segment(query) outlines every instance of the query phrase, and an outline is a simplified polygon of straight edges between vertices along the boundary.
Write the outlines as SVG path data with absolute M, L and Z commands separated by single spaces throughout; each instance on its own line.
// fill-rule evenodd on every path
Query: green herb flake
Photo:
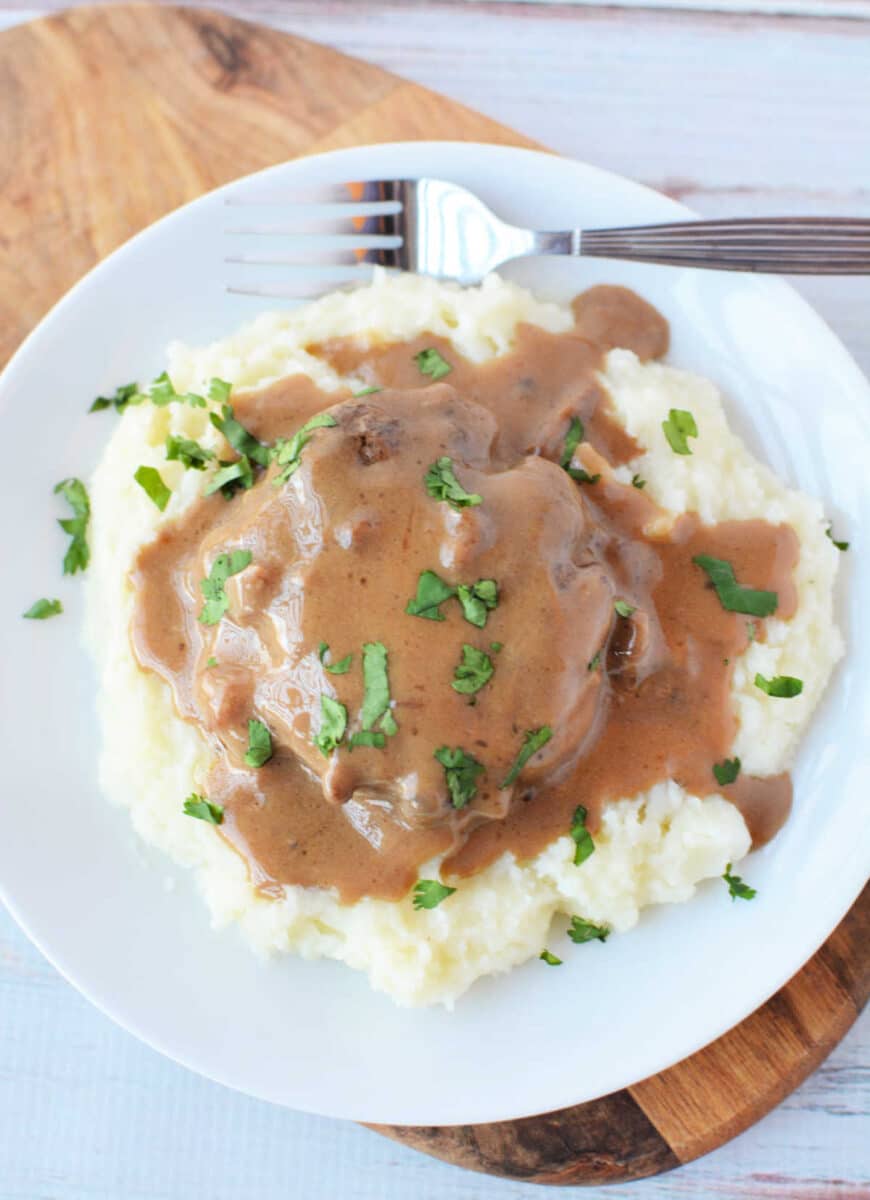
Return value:
M 218 666 L 218 659 L 213 656 L 212 656 L 207 659 L 206 666 L 209 669 Z
M 364 695 L 360 718 L 364 730 L 370 730 L 379 718 L 389 710 L 390 696 L 388 673 L 388 656 L 386 648 L 382 642 L 372 642 L 363 644 L 363 665 Z
M 444 768 L 447 786 L 453 808 L 458 810 L 463 808 L 475 798 L 477 791 L 477 778 L 485 772 L 485 767 L 475 758 L 458 747 L 451 749 L 443 745 L 433 753 L 435 758 Z
M 829 523 L 826 529 L 826 536 L 830 539 L 833 544 L 839 551 L 844 552 L 848 550 L 850 545 L 849 541 L 840 541 L 834 538 L 833 533 L 833 528 L 831 523 Z
M 583 484 L 594 484 L 598 482 L 601 477 L 600 473 L 590 474 L 583 468 L 575 468 L 570 466 L 565 469 L 568 475 L 576 482 Z
M 215 457 L 214 453 L 194 440 L 171 434 L 166 438 L 166 461 L 178 461 L 187 469 L 204 470 L 209 462 Z
M 212 424 L 224 437 L 229 444 L 241 456 L 265 468 L 271 462 L 273 453 L 271 448 L 261 442 L 238 422 L 234 415 L 234 410 L 229 404 L 223 403 L 220 416 L 212 412 L 209 418 Z
M 432 571 L 426 570 L 421 573 L 418 580 L 416 596 L 409 600 L 405 608 L 406 614 L 434 621 L 445 621 L 445 616 L 440 610 L 440 604 L 456 595 L 456 589 L 448 584 Z
M 646 480 L 637 474 L 633 474 L 630 485 L 639 490 L 642 490 L 646 485 Z
M 373 394 L 379 393 L 382 389 L 381 387 L 372 385 L 373 386 L 368 386 L 352 394 L 354 398 L 361 398 Z
M 697 555 L 691 560 L 707 574 L 723 607 L 727 610 L 757 617 L 766 617 L 772 615 L 776 610 L 778 602 L 777 592 L 748 588 L 737 583 L 732 565 L 728 561 L 719 559 L 706 555 Z
M 394 736 L 398 731 L 398 727 L 392 712 L 389 708 L 379 722 L 380 729 L 389 736 Z
M 503 647 L 503 642 L 494 641 L 490 643 L 490 649 L 495 653 L 499 653 Z
M 384 749 L 386 739 L 384 733 L 367 730 L 363 730 L 355 733 L 349 738 L 349 745 L 350 749 L 361 747 Z
M 259 719 L 253 718 L 248 720 L 248 748 L 244 757 L 245 764 L 254 768 L 260 768 L 271 759 L 273 752 L 272 739 L 269 729 Z
M 749 643 L 754 642 L 756 637 L 756 627 L 754 622 L 747 622 L 746 627 L 747 639 Z
M 100 396 L 95 399 L 88 410 L 89 414 L 114 407 L 117 412 L 122 412 L 128 405 L 139 403 L 143 398 L 139 392 L 138 383 L 130 383 L 117 387 L 113 395 L 109 397 Z
M 734 900 L 738 898 L 745 900 L 752 900 L 757 894 L 757 890 L 745 884 L 740 876 L 731 874 L 731 870 L 732 864 L 729 862 L 722 877 L 728 885 L 730 897 Z
M 301 464 L 301 455 L 304 448 L 311 440 L 313 432 L 318 428 L 337 428 L 338 422 L 331 413 L 323 412 L 312 417 L 289 439 L 278 439 L 272 453 L 273 459 L 281 469 L 273 481 L 275 486 L 286 484 Z
M 797 678 L 785 675 L 778 675 L 768 679 L 760 674 L 756 674 L 754 682 L 757 687 L 768 695 L 775 698 L 792 698 L 798 696 L 803 691 L 803 681 Z
M 421 374 L 430 378 L 435 381 L 444 377 L 451 372 L 452 367 L 442 356 L 437 349 L 432 348 L 423 350 L 414 356 L 414 360 L 418 367 Z
M 413 898 L 412 902 L 414 910 L 429 909 L 434 909 L 458 889 L 447 886 L 436 880 L 420 879 L 413 888 Z
M 733 759 L 726 759 L 721 763 L 717 763 L 713 765 L 712 770 L 717 783 L 721 786 L 726 786 L 733 783 L 737 778 L 740 772 L 741 766 L 741 761 L 738 756 Z
M 456 667 L 454 671 L 454 680 L 451 685 L 455 691 L 461 694 L 471 695 L 479 691 L 491 678 L 494 672 L 494 666 L 492 660 L 488 654 L 466 643 L 462 647 L 462 660 Z
M 574 865 L 579 866 L 594 853 L 595 847 L 592 837 L 586 827 L 587 809 L 580 804 L 575 810 L 570 831 L 570 835 L 575 844 L 575 850 L 573 860 Z
M 333 752 L 343 739 L 347 725 L 347 709 L 343 704 L 326 695 L 321 695 L 321 722 L 319 732 L 312 739 L 314 744 L 326 758 Z
M 63 574 L 73 574 L 88 567 L 90 553 L 86 538 L 86 533 L 90 515 L 90 503 L 85 486 L 79 479 L 72 477 L 59 482 L 54 489 L 54 494 L 62 494 L 73 511 L 74 517 L 58 519 L 59 526 L 72 538 L 63 560 Z
M 552 739 L 553 733 L 552 728 L 547 725 L 534 730 L 525 731 L 523 744 L 505 779 L 499 785 L 500 790 L 506 788 L 513 784 L 526 764 L 533 755 Z
M 44 620 L 62 613 L 63 609 L 60 599 L 52 599 L 42 598 L 34 602 L 26 612 L 22 614 L 23 618 L 34 620 Z
M 479 628 L 485 627 L 489 612 L 494 610 L 498 603 L 498 590 L 496 581 L 491 579 L 482 579 L 473 584 L 467 585 L 460 584 L 457 589 L 458 598 L 466 621 Z
M 698 438 L 698 430 L 694 417 L 690 412 L 671 408 L 669 412 L 668 418 L 662 422 L 662 428 L 669 444 L 674 452 L 681 455 L 688 455 L 692 453 L 687 441 L 689 437 Z
M 467 492 L 458 481 L 454 472 L 452 458 L 443 455 L 430 466 L 424 478 L 427 493 L 435 499 L 449 504 L 457 510 L 482 504 L 482 498 L 479 494 Z
M 226 404 L 229 400 L 232 389 L 232 385 L 228 382 L 220 379 L 216 377 L 212 377 L 209 382 L 207 391 L 208 399 L 215 403 Z
M 230 500 L 239 489 L 248 489 L 253 486 L 254 480 L 253 468 L 249 460 L 245 455 L 237 460 L 231 461 L 218 460 L 220 469 L 213 474 L 204 491 L 204 495 L 208 496 L 220 491 L 226 500 Z
M 190 406 L 203 408 L 207 407 L 206 399 L 201 395 L 194 393 L 177 393 L 166 371 L 164 371 L 150 384 L 146 392 L 141 394 L 141 399 L 149 399 L 156 407 L 164 407 L 172 402 L 186 403 Z M 139 402 L 139 399 L 132 398 L 128 403 Z
M 171 490 L 165 483 L 157 469 L 151 466 L 140 465 L 134 474 L 134 478 L 159 510 L 164 512 L 172 494 Z
M 563 960 L 559 958 L 548 950 L 544 949 L 538 957 L 549 966 L 557 966 L 563 964 Z
M 587 670 L 590 671 L 596 670 L 600 664 L 601 656 L 601 651 L 599 650 L 587 664 Z
M 614 602 L 614 609 L 619 616 L 625 618 L 631 617 L 636 610 L 636 608 L 620 598 Z
M 211 625 L 218 623 L 229 607 L 229 600 L 225 592 L 225 584 L 229 578 L 245 569 L 252 560 L 252 553 L 247 550 L 236 550 L 216 556 L 208 578 L 200 580 L 200 587 L 205 599 L 203 607 L 198 619 L 202 624 Z
M 610 928 L 605 924 L 599 925 L 578 916 L 572 916 L 570 926 L 567 932 L 570 939 L 577 944 L 583 944 L 595 940 L 605 942 L 610 933 Z
M 575 416 L 570 419 L 569 428 L 565 436 L 563 448 L 560 456 L 559 465 L 566 470 L 571 464 L 575 450 L 584 437 L 584 426 L 579 417 Z
M 335 675 L 347 674 L 352 664 L 353 654 L 349 653 L 339 661 L 333 664 L 326 664 L 325 657 L 329 651 L 329 647 L 328 643 L 321 641 L 319 645 L 319 658 L 326 671 Z
M 223 807 L 209 801 L 204 797 L 196 793 L 192 793 L 184 802 L 183 811 L 185 815 L 205 821 L 210 824 L 217 826 L 221 825 L 223 821 L 224 811 Z

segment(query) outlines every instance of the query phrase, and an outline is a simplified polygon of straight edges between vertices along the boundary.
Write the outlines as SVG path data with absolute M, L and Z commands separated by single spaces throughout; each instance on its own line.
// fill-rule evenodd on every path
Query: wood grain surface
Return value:
M 127 6 L 78 10 L 0 34 L 0 362 L 6 357 L 58 296 L 95 262 L 156 217 L 225 180 L 291 156 L 372 141 L 446 137 L 530 144 L 511 131 L 431 91 L 336 52 L 207 11 Z M 423 1129 L 378 1127 L 378 1131 L 452 1163 L 520 1180 L 548 1183 L 601 1183 L 633 1179 L 688 1162 L 743 1130 L 787 1095 L 828 1053 L 856 1017 L 870 990 L 870 893 L 866 893 L 808 966 L 758 1012 L 715 1044 L 670 1070 L 611 1096 L 556 1113 L 494 1125 Z

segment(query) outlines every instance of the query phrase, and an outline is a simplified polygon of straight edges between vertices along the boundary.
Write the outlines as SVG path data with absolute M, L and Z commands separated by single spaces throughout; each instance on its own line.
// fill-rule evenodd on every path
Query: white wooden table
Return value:
M 616 170 L 677 196 L 706 215 L 809 213 L 870 215 L 870 0 L 669 0 L 625 0 L 605 9 L 581 3 L 413 2 L 374 0 L 215 0 L 213 5 L 324 42 L 440 90 L 569 155 Z M 289 1112 L 230 1093 L 167 1062 L 116 1028 L 62 981 L 4 913 L 0 912 L 0 1200 L 401 1200 L 521 1200 L 542 1195 L 540 1189 L 474 1176 L 414 1154 L 353 1125 Z M 669 1176 L 595 1194 L 644 1200 L 708 1197 L 761 1200 L 870 1200 L 870 1017 L 866 1014 L 825 1065 L 776 1111 L 729 1146 Z M 799 285 L 870 374 L 870 279 L 804 281 Z M 63 7 L 48 0 L 26 7 L 0 0 L 0 28 Z

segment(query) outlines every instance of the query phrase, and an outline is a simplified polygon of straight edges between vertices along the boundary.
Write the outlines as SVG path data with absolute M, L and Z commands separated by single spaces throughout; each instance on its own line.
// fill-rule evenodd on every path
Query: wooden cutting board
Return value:
M 414 139 L 457 139 L 531 145 L 515 133 L 433 92 L 314 44 L 202 9 L 123 6 L 79 9 L 0 33 L 0 366 L 51 305 L 90 267 L 137 231 L 168 211 L 229 179 L 292 157 L 362 143 Z M 763 1007 L 725 1037 L 667 1071 L 599 1100 L 540 1116 L 486 1125 L 431 1128 L 376 1126 L 377 1131 L 457 1165 L 527 1181 L 572 1185 L 624 1181 L 667 1170 L 713 1149 L 742 1131 L 776 1105 L 820 1063 L 848 1029 L 870 993 L 870 890 L 866 890 L 844 921 L 803 970 Z

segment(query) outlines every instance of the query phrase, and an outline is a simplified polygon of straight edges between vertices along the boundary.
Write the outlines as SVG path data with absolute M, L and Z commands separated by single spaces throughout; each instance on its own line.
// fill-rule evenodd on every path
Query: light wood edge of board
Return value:
M 322 46 L 203 8 L 119 5 L 79 7 L 0 33 L 0 161 L 9 164 L 0 193 L 0 365 L 60 295 L 112 249 L 170 210 L 231 179 L 289 158 L 373 142 L 422 139 L 476 140 L 531 147 L 535 143 L 447 98 Z M 668 1169 L 716 1147 L 762 1116 L 814 1069 L 848 1028 L 868 994 L 870 895 L 866 892 L 843 923 L 802 971 L 760 1010 L 723 1038 L 675 1067 L 628 1089 L 560 1112 L 496 1124 L 438 1128 L 372 1127 L 411 1146 L 468 1168 L 540 1183 L 593 1184 L 631 1179 Z

